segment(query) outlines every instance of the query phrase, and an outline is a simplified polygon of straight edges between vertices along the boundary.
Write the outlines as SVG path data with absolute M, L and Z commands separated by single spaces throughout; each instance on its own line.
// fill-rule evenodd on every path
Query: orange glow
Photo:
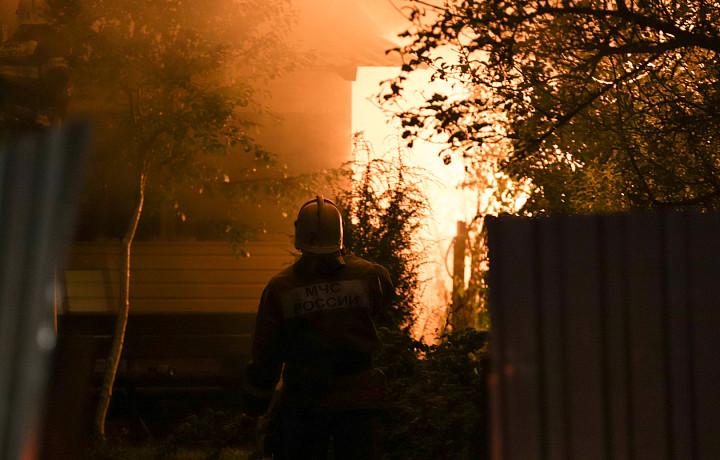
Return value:
M 477 207 L 477 191 L 460 189 L 464 176 L 464 165 L 458 160 L 446 166 L 438 154 L 444 146 L 416 140 L 410 154 L 403 157 L 403 162 L 409 166 L 423 168 L 428 175 L 423 191 L 429 201 L 432 213 L 427 221 L 421 237 L 427 261 L 421 274 L 422 279 L 427 280 L 423 301 L 425 311 L 418 312 L 416 335 L 432 340 L 444 324 L 452 292 L 452 243 L 458 220 L 469 221 L 475 214 Z M 404 142 L 398 140 L 401 130 L 397 121 L 392 119 L 392 115 L 378 108 L 372 103 L 371 98 L 378 90 L 379 82 L 397 75 L 398 69 L 390 67 L 363 67 L 358 69 L 357 78 L 353 85 L 352 120 L 353 132 L 363 131 L 365 139 L 372 145 L 375 157 L 389 159 L 397 156 L 398 143 L 404 148 Z M 430 89 L 429 73 L 416 72 L 408 87 L 406 98 L 407 104 L 418 103 L 423 93 L 434 91 L 448 93 L 450 87 L 434 84 Z
M 421 279 L 426 280 L 423 300 L 424 310 L 418 312 L 415 334 L 431 341 L 437 337 L 445 323 L 452 296 L 453 239 L 456 234 L 458 221 L 471 222 L 476 215 L 496 215 L 500 212 L 515 212 L 525 200 L 521 193 L 514 197 L 508 190 L 518 190 L 518 183 L 509 187 L 509 179 L 498 171 L 497 162 L 504 153 L 503 147 L 491 148 L 484 154 L 489 161 L 481 167 L 484 172 L 479 186 L 463 189 L 462 184 L 466 178 L 465 163 L 456 157 L 449 165 L 445 165 L 439 154 L 447 145 L 416 140 L 411 151 L 402 158 L 404 164 L 424 169 L 427 173 L 423 191 L 429 202 L 431 213 L 420 236 L 427 263 L 423 268 Z M 389 111 L 380 109 L 372 102 L 372 98 L 379 90 L 379 82 L 396 76 L 399 69 L 388 67 L 360 67 L 353 85 L 352 118 L 352 132 L 363 131 L 365 139 L 372 145 L 376 157 L 390 159 L 397 155 L 398 147 L 404 147 L 406 143 L 399 139 L 402 129 Z M 406 82 L 403 101 L 399 104 L 407 104 L 407 108 L 414 107 L 436 92 L 451 97 L 466 97 L 465 89 L 460 85 L 453 86 L 446 82 L 430 82 L 431 70 L 413 72 Z M 467 287 L 470 265 L 469 255 L 465 257 L 465 287 Z M 497 197 L 500 184 L 504 184 L 502 197 Z

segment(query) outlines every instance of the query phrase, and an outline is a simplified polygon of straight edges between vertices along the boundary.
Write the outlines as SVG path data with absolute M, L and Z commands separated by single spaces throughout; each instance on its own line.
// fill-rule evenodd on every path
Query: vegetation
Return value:
M 169 0 L 165 1 L 126 0 L 119 2 L 100 0 L 83 1 L 56 0 L 49 3 L 52 24 L 64 32 L 69 44 L 74 93 L 71 108 L 79 106 L 96 115 L 101 122 L 95 125 L 98 142 L 92 159 L 86 197 L 97 199 L 91 191 L 113 186 L 125 191 L 121 203 L 130 203 L 122 241 L 124 267 L 121 271 L 121 290 L 117 324 L 96 418 L 95 432 L 104 438 L 104 424 L 123 343 L 129 308 L 129 274 L 132 246 L 149 192 L 166 203 L 174 203 L 182 189 L 200 193 L 217 189 L 230 180 L 221 158 L 230 154 L 244 157 L 248 172 L 270 164 L 271 155 L 253 140 L 254 118 L 259 109 L 255 96 L 260 83 L 279 74 L 290 61 L 278 57 L 288 54 L 281 37 L 287 29 L 287 4 L 283 1 L 206 2 Z
M 168 436 L 162 450 L 162 456 L 169 456 L 176 455 L 185 448 L 202 441 L 205 445 L 203 458 L 210 459 L 218 459 L 225 455 L 234 454 L 235 456 L 230 458 L 241 458 L 236 455 L 245 452 L 249 455 L 260 451 L 261 434 L 256 419 L 240 414 L 235 414 L 225 411 L 216 411 L 209 409 L 198 415 L 191 415 Z
M 487 340 L 487 333 L 469 329 L 454 332 L 444 336 L 437 344 L 428 345 L 401 332 L 383 328 L 380 332 L 384 350 L 376 358 L 377 364 L 382 368 L 388 379 L 390 405 L 387 424 L 386 453 L 388 459 L 489 459 L 486 383 L 489 370 Z
M 414 25 L 404 34 L 412 43 L 398 50 L 406 60 L 401 74 L 387 85 L 380 99 L 390 101 L 401 95 L 408 75 L 426 65 L 434 70 L 433 78 L 451 82 L 463 90 L 452 96 L 432 93 L 422 105 L 401 114 L 405 138 L 430 137 L 448 142 L 447 162 L 459 156 L 474 160 L 497 148 L 509 150 L 503 171 L 531 185 L 531 195 L 523 210 L 528 213 L 612 211 L 644 207 L 717 206 L 720 199 L 718 81 L 718 54 L 720 50 L 720 6 L 702 0 L 679 2 L 620 0 L 506 0 L 442 2 L 416 0 L 410 17 Z
M 444 335 L 437 344 L 429 345 L 412 337 L 409 327 L 414 319 L 412 313 L 420 301 L 421 282 L 418 278 L 418 268 L 422 260 L 413 249 L 425 202 L 416 185 L 417 176 L 400 162 L 373 161 L 359 165 L 349 190 L 336 200 L 346 213 L 348 236 L 346 243 L 353 252 L 388 267 L 398 291 L 392 314 L 378 321 L 378 331 L 383 345 L 375 358 L 376 365 L 383 369 L 388 379 L 390 405 L 386 422 L 386 453 L 388 459 L 487 459 L 486 380 L 488 369 L 487 332 L 467 329 Z M 92 458 L 109 460 L 122 458 L 155 459 L 241 459 L 260 458 L 263 418 L 258 421 L 242 415 L 231 406 L 220 410 L 208 407 L 182 421 L 164 439 L 146 446 L 132 447 L 126 443 L 113 439 L 98 443 Z
M 423 176 L 402 163 L 402 152 L 398 152 L 401 157 L 394 161 L 374 160 L 356 165 L 358 172 L 348 191 L 337 200 L 346 214 L 347 246 L 356 254 L 385 266 L 390 273 L 398 293 L 390 320 L 380 319 L 379 332 L 383 346 L 374 360 L 388 378 L 390 407 L 388 412 L 386 452 L 389 459 L 435 459 L 439 458 L 480 459 L 487 458 L 485 391 L 485 380 L 487 376 L 487 333 L 469 329 L 460 330 L 443 336 L 437 344 L 431 345 L 412 337 L 411 328 L 421 302 L 422 282 L 419 277 L 419 269 L 423 261 L 419 247 L 417 232 L 427 211 L 427 203 L 418 186 Z M 358 133 L 355 137 L 356 158 L 369 148 Z
M 121 2 L 57 0 L 51 3 L 54 21 L 69 43 L 73 93 L 68 116 L 93 116 L 95 140 L 83 208 L 83 219 L 95 228 L 90 237 L 123 237 L 125 222 L 136 204 L 142 177 L 150 177 L 144 188 L 151 210 L 154 214 L 166 212 L 176 220 L 192 220 L 195 216 L 185 208 L 189 195 L 196 201 L 220 192 L 232 196 L 229 205 L 252 201 L 258 193 L 258 173 L 273 167 L 273 156 L 253 139 L 259 129 L 258 116 L 264 110 L 257 98 L 269 80 L 291 68 L 298 58 L 282 39 L 288 29 L 291 15 L 286 1 L 189 2 L 156 0 L 149 2 L 126 0 Z M 152 220 L 155 233 L 159 232 L 162 220 Z M 123 215 L 125 209 L 125 220 L 113 220 L 109 214 Z
M 103 444 L 98 444 L 90 455 L 93 460 L 206 460 L 245 460 L 254 458 L 252 452 L 241 449 L 227 448 L 221 449 L 216 455 L 208 456 L 208 448 L 199 446 L 180 448 L 173 453 L 166 453 L 163 446 L 159 445 L 148 445 L 114 444 L 107 443 Z
M 402 163 L 402 152 L 399 152 L 399 158 L 392 162 L 376 159 L 355 163 L 357 172 L 349 188 L 337 198 L 337 203 L 344 216 L 345 246 L 356 255 L 384 266 L 389 272 L 396 290 L 396 299 L 389 317 L 380 319 L 381 323 L 409 330 L 413 323 L 421 295 L 421 283 L 418 271 L 424 260 L 417 250 L 418 243 L 416 234 L 422 223 L 422 219 L 427 215 L 428 205 L 418 188 L 419 176 L 410 168 Z M 354 138 L 356 157 L 369 147 L 358 132 Z

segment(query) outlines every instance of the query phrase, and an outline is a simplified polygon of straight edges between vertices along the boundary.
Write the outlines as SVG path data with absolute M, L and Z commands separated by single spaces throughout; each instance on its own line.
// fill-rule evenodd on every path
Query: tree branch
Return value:
M 621 46 L 605 46 L 597 48 L 601 56 L 608 56 L 630 54 L 660 54 L 664 52 L 681 48 L 685 46 L 678 40 L 672 40 L 665 42 L 641 42 L 631 43 Z
M 533 144 L 537 147 L 553 134 L 556 130 L 565 125 L 577 115 L 595 102 L 600 97 L 607 92 L 616 87 L 624 81 L 629 79 L 645 69 L 655 58 L 652 58 L 647 60 L 631 72 L 626 73 L 618 78 L 611 84 L 606 85 L 599 91 L 592 94 L 584 101 L 576 106 L 568 112 L 558 117 L 551 125 L 548 129 L 537 138 L 533 140 Z M 527 155 L 519 155 L 520 159 L 524 158 Z
M 712 192 L 707 194 L 698 196 L 694 198 L 689 198 L 684 200 L 670 201 L 660 201 L 654 198 L 651 198 L 653 203 L 659 206 L 666 207 L 673 207 L 692 206 L 707 202 L 720 196 L 717 192 Z
M 657 18 L 647 16 L 628 10 L 601 10 L 589 7 L 548 7 L 538 7 L 536 14 L 549 14 L 558 16 L 563 15 L 590 16 L 601 19 L 612 18 L 621 19 L 639 26 L 646 27 L 672 35 L 679 41 L 684 42 L 684 46 L 695 46 L 720 53 L 720 39 L 716 36 L 710 36 L 689 31 L 682 29 L 674 24 L 663 21 Z
M 448 8 L 444 7 L 431 3 L 427 1 L 419 0 L 412 0 L 413 2 L 414 3 L 422 5 L 431 8 L 441 11 L 446 11 L 447 9 Z

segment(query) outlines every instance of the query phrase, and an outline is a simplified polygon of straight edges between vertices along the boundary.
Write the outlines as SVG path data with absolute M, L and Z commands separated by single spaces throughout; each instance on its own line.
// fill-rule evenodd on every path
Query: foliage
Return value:
M 487 233 L 484 223 L 484 217 L 478 216 L 470 222 L 467 229 L 466 253 L 470 258 L 470 270 L 467 285 L 458 288 L 458 300 L 463 307 L 469 311 L 471 323 L 467 326 L 488 332 L 490 326 L 489 312 L 487 307 L 489 290 L 487 281 L 489 270 L 487 240 Z
M 386 450 L 388 459 L 482 459 L 488 458 L 486 407 L 486 383 L 488 367 L 487 333 L 468 329 L 452 333 L 443 337 L 439 343 L 430 346 L 401 332 L 383 328 L 380 332 L 384 347 L 376 362 L 387 374 L 390 405 Z
M 179 421 L 165 438 L 140 442 L 120 436 L 109 436 L 104 440 L 96 440 L 88 456 L 95 460 L 123 460 L 134 459 L 157 460 L 161 459 L 174 460 L 202 460 L 247 459 L 260 458 L 261 431 L 258 427 L 258 420 L 226 410 L 217 410 L 208 403 L 207 407 L 200 408 L 194 413 Z
M 430 345 L 412 337 L 411 328 L 420 301 L 422 285 L 418 271 L 422 260 L 415 241 L 416 233 L 427 210 L 427 203 L 419 189 L 420 172 L 403 165 L 401 156 L 393 161 L 373 160 L 355 165 L 357 172 L 349 190 L 336 201 L 346 216 L 346 244 L 352 252 L 387 267 L 398 293 L 391 321 L 380 321 L 378 330 L 382 345 L 374 360 L 387 376 L 390 404 L 387 425 L 386 455 L 388 459 L 435 459 L 439 458 L 486 459 L 485 388 L 487 365 L 486 333 L 471 329 L 459 331 L 443 336 L 438 344 Z M 355 137 L 356 154 L 368 148 L 358 133 Z
M 486 391 L 488 364 L 487 332 L 468 329 L 445 334 L 437 344 L 430 345 L 412 337 L 408 328 L 400 328 L 391 321 L 377 329 L 383 345 L 373 359 L 387 376 L 390 405 L 386 422 L 386 456 L 389 460 L 410 458 L 419 460 L 444 458 L 463 459 L 488 459 Z M 414 227 L 406 221 L 397 222 L 391 218 L 405 215 L 397 210 L 387 210 L 391 206 L 414 206 L 424 202 L 402 201 L 393 202 L 392 198 L 420 197 L 410 182 L 404 184 L 403 165 L 378 161 L 363 165 L 353 189 L 336 202 L 347 204 L 349 200 L 363 198 L 361 202 L 342 209 L 363 209 L 365 214 L 350 214 L 356 219 L 349 224 L 348 246 L 355 252 L 390 268 L 395 280 L 399 279 L 397 273 L 415 273 L 412 284 L 405 284 L 405 289 L 419 289 L 416 271 L 417 254 L 411 251 L 397 251 L 407 241 L 412 241 Z M 202 441 L 204 456 L 196 458 L 216 458 L 232 449 L 246 449 L 257 452 L 260 441 L 258 426 L 249 418 L 222 411 L 208 410 L 199 415 L 192 416 L 179 425 L 156 452 L 157 458 L 171 458 Z M 418 291 L 400 291 L 398 302 L 400 308 L 417 302 Z M 377 182 L 380 170 L 393 172 L 386 180 L 396 178 L 398 182 Z M 403 310 L 396 313 L 396 318 L 402 318 Z M 373 252 L 379 246 L 385 250 Z
M 431 460 L 449 458 L 463 460 L 488 458 L 488 435 L 486 397 L 486 382 L 489 369 L 488 358 L 487 333 L 468 329 L 445 335 L 436 345 L 429 345 L 396 328 L 381 327 L 378 331 L 384 346 L 376 357 L 376 363 L 387 375 L 390 404 L 386 427 L 386 459 L 391 460 Z M 91 458 L 98 460 L 131 459 L 166 459 L 189 460 L 259 458 L 260 434 L 256 420 L 227 411 L 219 411 L 209 408 L 187 418 L 174 429 L 169 436 L 160 442 L 145 446 L 139 446 L 111 440 L 97 444 Z
M 184 446 L 188 446 L 201 441 L 206 445 L 205 449 L 206 454 L 203 458 L 207 460 L 220 458 L 222 452 L 228 449 L 259 450 L 261 442 L 257 419 L 242 415 L 235 415 L 227 412 L 208 409 L 199 415 L 191 415 L 168 436 L 164 445 L 164 455 L 170 455 L 176 453 Z
M 433 137 L 450 142 L 448 154 L 475 157 L 483 154 L 486 145 L 510 145 L 512 151 L 504 169 L 515 178 L 531 180 L 533 192 L 524 209 L 530 213 L 607 211 L 656 206 L 716 206 L 720 201 L 719 149 L 720 131 L 718 53 L 720 49 L 720 5 L 700 0 L 682 2 L 605 0 L 466 0 L 447 2 L 416 0 L 410 16 L 414 25 L 403 35 L 412 41 L 399 51 L 406 61 L 399 76 L 388 83 L 380 98 L 390 101 L 401 95 L 408 74 L 427 65 L 434 70 L 433 78 L 451 82 L 463 90 L 451 96 L 432 93 L 423 104 L 400 115 L 409 142 L 418 137 Z
M 229 190 L 234 192 L 229 208 L 243 201 L 252 203 L 258 195 L 253 188 L 257 182 L 256 176 L 273 165 L 273 155 L 253 140 L 259 128 L 257 120 L 263 109 L 257 100 L 266 82 L 292 68 L 299 57 L 283 39 L 293 20 L 289 2 L 284 0 L 201 1 L 159 0 L 86 1 L 56 0 L 51 3 L 52 18 L 69 42 L 73 90 L 70 112 L 75 115 L 90 112 L 95 120 L 95 143 L 85 197 L 85 207 L 100 207 L 100 212 L 129 213 L 132 208 L 138 179 L 143 172 L 148 175 L 148 203 L 154 209 L 169 209 L 184 221 L 186 217 L 179 198 L 190 193 L 198 199 Z M 97 203 L 99 196 L 114 201 L 110 212 Z M 116 226 L 111 226 L 109 236 L 117 236 Z
M 281 39 L 289 24 L 286 20 L 288 4 L 285 0 L 264 1 L 178 0 L 54 0 L 49 3 L 49 19 L 68 41 L 74 93 L 71 105 L 76 111 L 94 113 L 97 141 L 93 152 L 84 204 L 96 201 L 98 192 L 111 188 L 125 199 L 122 206 L 106 211 L 118 214 L 128 211 L 127 222 L 109 236 L 122 236 L 122 261 L 118 317 L 95 419 L 96 436 L 105 437 L 105 419 L 122 350 L 130 303 L 129 284 L 131 249 L 145 206 L 145 196 L 155 197 L 165 210 L 174 201 L 176 210 L 180 191 L 200 193 L 219 189 L 219 185 L 230 182 L 228 163 L 221 158 L 236 153 L 247 162 L 237 175 L 244 178 L 270 163 L 272 156 L 254 141 L 253 131 L 260 108 L 256 102 L 256 93 L 261 83 L 278 75 L 291 60 L 279 58 L 289 54 Z M 230 233 L 232 238 L 243 237 L 245 229 Z
M 338 197 L 337 204 L 344 216 L 345 224 L 344 242 L 346 247 L 358 256 L 384 266 L 389 272 L 396 291 L 396 299 L 388 323 L 408 329 L 412 326 L 421 294 L 421 281 L 419 277 L 419 269 L 423 260 L 417 249 L 417 232 L 427 211 L 428 204 L 419 188 L 417 173 L 399 159 L 392 162 L 376 159 L 354 165 L 359 171 L 349 189 Z
M 464 159 L 466 166 L 466 175 L 462 186 L 477 192 L 476 211 L 474 217 L 465 223 L 465 255 L 469 260 L 469 274 L 464 285 L 455 286 L 453 310 L 448 322 L 452 326 L 457 325 L 489 330 L 489 313 L 487 309 L 488 295 L 487 275 L 489 270 L 485 222 L 486 216 L 517 213 L 527 198 L 527 188 L 520 182 L 515 182 L 500 170 L 500 151 L 493 155 Z M 456 240 L 448 249 L 455 248 Z
M 98 444 L 89 455 L 90 460 L 202 460 L 208 460 L 208 449 L 203 447 L 180 448 L 175 453 L 165 453 L 162 446 L 148 445 L 119 444 L 115 442 L 109 442 L 102 444 Z M 246 460 L 255 458 L 252 453 L 241 449 L 229 448 L 223 448 L 218 454 L 213 457 L 216 460 Z

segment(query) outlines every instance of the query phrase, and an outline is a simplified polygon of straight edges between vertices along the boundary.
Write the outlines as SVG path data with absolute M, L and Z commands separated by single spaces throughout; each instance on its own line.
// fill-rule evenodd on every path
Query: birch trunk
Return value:
M 125 333 L 129 312 L 131 248 L 143 208 L 147 173 L 143 171 L 140 178 L 138 200 L 126 233 L 122 241 L 122 267 L 121 271 L 119 305 L 112 345 L 108 359 L 95 418 L 95 435 L 101 439 L 105 439 L 105 422 L 124 342 Z

